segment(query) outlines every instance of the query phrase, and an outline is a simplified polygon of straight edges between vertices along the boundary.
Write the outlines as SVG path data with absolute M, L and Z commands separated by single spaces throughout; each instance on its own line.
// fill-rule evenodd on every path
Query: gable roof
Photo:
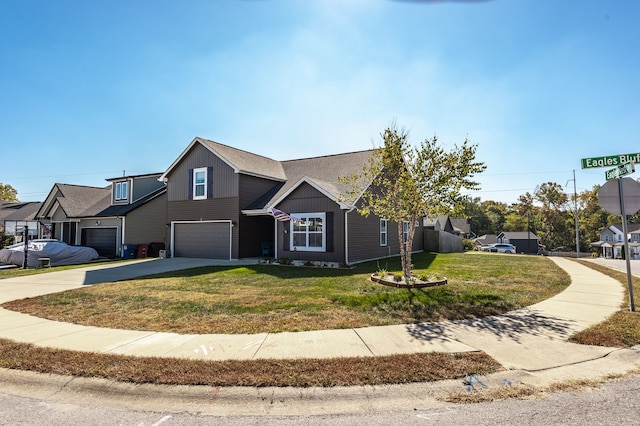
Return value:
M 129 204 L 121 205 L 112 205 L 92 216 L 99 217 L 104 217 L 123 216 L 143 205 L 148 202 L 163 194 L 167 191 L 166 187 L 161 187 L 149 194 L 139 199 L 133 203 Z
M 484 245 L 494 244 L 497 243 L 497 235 L 493 234 L 486 234 L 481 236 L 474 239 L 472 240 L 479 244 Z
M 212 141 L 204 138 L 196 137 L 160 177 L 159 180 L 166 180 L 167 176 L 182 160 L 191 150 L 197 143 L 206 148 L 232 168 L 235 173 L 240 173 L 279 181 L 283 181 L 287 179 L 282 164 L 278 161 Z
M 0 204 L 0 221 L 9 220 L 33 220 L 36 216 L 36 214 L 42 203 L 40 202 L 20 202 L 16 203 L 2 202 Z
M 640 230 L 640 224 L 632 224 L 628 223 L 627 226 L 627 230 L 629 233 L 634 232 Z M 623 228 L 622 224 L 613 224 L 603 230 L 612 230 L 609 228 L 614 228 L 620 233 L 622 233 L 622 228 Z
M 451 217 L 449 219 L 452 226 L 455 231 L 460 233 L 461 234 L 470 234 L 471 232 L 471 227 L 469 223 L 467 218 L 463 218 Z
M 504 236 L 510 239 L 522 240 L 525 239 L 539 239 L 535 233 L 534 232 L 520 231 L 508 231 L 506 232 L 501 232 L 498 236 L 498 238 L 502 236 Z
M 50 210 L 57 202 L 60 207 L 68 218 L 77 218 L 94 216 L 111 205 L 111 186 L 101 188 L 86 186 L 68 184 L 56 183 L 39 210 L 38 209 L 37 217 L 45 217 Z
M 195 145 L 200 144 L 226 163 L 234 172 L 269 179 L 279 183 L 253 203 L 246 212 L 252 212 L 259 214 L 267 209 L 275 206 L 301 185 L 308 184 L 315 188 L 329 198 L 345 208 L 356 199 L 343 201 L 351 187 L 341 182 L 340 178 L 359 172 L 372 156 L 375 151 L 369 150 L 283 161 L 274 160 L 270 158 L 255 154 L 200 137 L 196 137 L 164 173 L 160 176 L 159 180 L 166 180 L 171 171 L 189 154 Z
M 265 204 L 264 208 L 275 206 L 303 183 L 309 184 L 329 198 L 345 207 L 350 203 L 355 203 L 355 199 L 344 199 L 351 188 L 348 184 L 341 182 L 340 178 L 346 177 L 354 173 L 358 173 L 375 152 L 371 150 L 354 152 L 284 161 L 282 163 L 287 179 L 284 184 L 271 199 Z

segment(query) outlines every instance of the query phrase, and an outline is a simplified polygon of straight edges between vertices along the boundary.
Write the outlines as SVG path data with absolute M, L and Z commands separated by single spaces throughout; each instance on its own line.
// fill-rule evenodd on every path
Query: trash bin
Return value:
M 165 243 L 163 242 L 151 242 L 148 246 L 148 251 L 147 253 L 149 257 L 159 257 L 160 252 L 161 250 L 165 250 Z
M 126 244 L 122 246 L 122 258 L 125 259 L 132 259 L 134 258 L 136 254 L 137 246 L 132 244 Z
M 139 258 L 146 258 L 148 253 L 148 245 L 146 244 L 141 244 L 137 245 L 136 257 Z

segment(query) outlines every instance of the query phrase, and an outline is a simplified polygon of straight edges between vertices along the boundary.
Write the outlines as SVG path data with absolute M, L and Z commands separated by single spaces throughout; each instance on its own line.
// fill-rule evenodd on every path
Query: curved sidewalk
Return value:
M 40 346 L 101 353 L 210 360 L 226 360 L 235 359 L 361 357 L 423 352 L 459 352 L 484 351 L 508 369 L 534 371 L 575 364 L 604 357 L 619 349 L 572 344 L 565 341 L 572 334 L 602 321 L 620 309 L 624 296 L 623 286 L 619 282 L 570 260 L 561 258 L 550 258 L 571 276 L 571 284 L 566 290 L 552 298 L 532 306 L 502 315 L 474 320 L 290 333 L 271 333 L 231 335 L 212 334 L 202 335 L 185 335 L 170 333 L 107 329 L 52 321 L 0 308 L 0 337 Z M 210 260 L 177 258 L 173 259 L 156 259 L 117 265 L 101 265 L 64 271 L 0 280 L 0 302 L 62 291 L 85 285 L 131 278 L 149 274 L 222 263 Z M 231 261 L 223 264 L 241 265 L 247 262 Z

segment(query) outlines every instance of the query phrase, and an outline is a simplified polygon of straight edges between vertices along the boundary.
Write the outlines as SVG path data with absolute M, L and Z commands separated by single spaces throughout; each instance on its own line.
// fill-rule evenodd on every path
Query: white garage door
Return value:
M 173 236 L 173 256 L 178 257 L 202 258 L 223 259 L 231 259 L 230 222 L 184 222 L 182 223 L 174 223 Z

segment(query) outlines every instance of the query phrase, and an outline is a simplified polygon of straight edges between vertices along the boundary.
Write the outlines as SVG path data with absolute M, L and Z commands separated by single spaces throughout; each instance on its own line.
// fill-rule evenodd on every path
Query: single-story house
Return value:
M 42 226 L 40 222 L 35 219 L 37 212 L 41 205 L 41 202 L 19 202 L 15 203 L 0 201 L 0 231 L 6 235 L 14 237 L 14 242 L 19 242 L 23 241 L 24 235 L 24 227 L 27 226 L 29 239 L 40 238 L 44 238 L 48 237 L 47 232 L 47 228 Z
M 479 249 L 480 247 L 492 244 L 496 244 L 498 241 L 497 239 L 497 235 L 493 234 L 485 234 L 473 239 L 473 242 L 477 245 L 476 249 Z
M 107 179 L 110 183 L 107 187 L 94 187 L 56 183 L 42 204 L 36 217 L 50 227 L 52 237 L 72 245 L 81 245 L 95 248 L 102 257 L 114 258 L 122 255 L 122 246 L 128 244 L 148 244 L 152 242 L 165 243 L 166 227 L 166 187 L 158 179 L 161 173 L 130 176 Z
M 597 249 L 599 257 L 612 258 L 625 258 L 624 249 L 624 234 L 622 230 L 622 224 L 614 224 L 604 228 L 600 232 L 600 240 L 590 244 L 593 248 Z M 640 259 L 640 224 L 628 224 L 627 227 L 628 234 L 627 239 L 627 243 L 629 247 L 630 255 L 630 259 Z
M 537 254 L 539 249 L 539 238 L 535 233 L 528 231 L 517 231 L 513 232 L 502 232 L 497 235 L 497 243 L 503 243 L 515 245 L 517 253 L 530 254 Z
M 342 263 L 346 264 L 381 258 L 400 253 L 395 226 L 384 218 L 373 216 L 363 217 L 354 208 L 361 199 L 348 199 L 348 187 L 338 179 L 360 171 L 372 155 L 372 150 L 284 161 L 275 160 L 202 138 L 196 136 L 162 175 L 161 180 L 167 184 L 167 238 L 172 256 L 230 259 L 266 256 L 293 260 Z M 414 251 L 421 251 L 423 246 L 422 224 L 420 220 L 414 239 Z

